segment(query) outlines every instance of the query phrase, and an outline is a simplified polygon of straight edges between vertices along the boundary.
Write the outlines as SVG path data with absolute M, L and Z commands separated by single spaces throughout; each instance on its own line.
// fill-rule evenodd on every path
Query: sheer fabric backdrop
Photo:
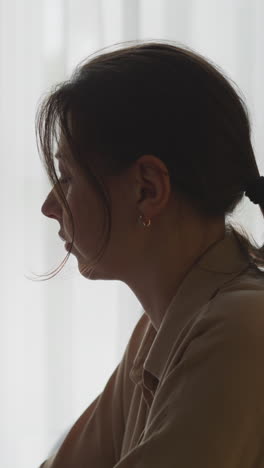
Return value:
M 248 105 L 253 126 L 252 139 L 261 174 L 264 175 L 263 139 L 264 117 L 264 93 L 262 84 L 264 79 L 263 47 L 264 43 L 264 3 L 260 0 L 94 0 L 0 0 L 0 120 L 1 148 L 0 169 L 1 239 L 0 350 L 1 379 L 0 392 L 0 466 L 7 468 L 35 468 L 54 451 L 76 419 L 101 391 L 121 357 L 131 333 L 142 312 L 141 305 L 128 287 L 119 281 L 89 281 L 79 275 L 76 258 L 72 256 L 60 275 L 46 282 L 31 282 L 24 277 L 32 271 L 41 274 L 56 267 L 65 256 L 64 245 L 58 236 L 59 224 L 54 220 L 45 218 L 39 210 L 50 188 L 37 152 L 34 131 L 34 119 L 38 102 L 51 85 L 67 78 L 79 61 L 100 48 L 122 41 L 141 39 L 149 40 L 172 39 L 193 48 L 219 64 L 240 87 Z M 258 242 L 263 242 L 263 221 L 259 209 L 246 198 L 235 214 L 234 219 L 242 223 Z

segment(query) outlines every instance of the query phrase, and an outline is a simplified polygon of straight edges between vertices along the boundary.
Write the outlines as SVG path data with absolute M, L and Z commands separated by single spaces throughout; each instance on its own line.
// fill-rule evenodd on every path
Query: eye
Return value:
M 68 177 L 64 177 L 66 178 L 60 178 L 59 181 L 60 183 L 64 184 L 69 182 L 70 180 L 70 178 Z

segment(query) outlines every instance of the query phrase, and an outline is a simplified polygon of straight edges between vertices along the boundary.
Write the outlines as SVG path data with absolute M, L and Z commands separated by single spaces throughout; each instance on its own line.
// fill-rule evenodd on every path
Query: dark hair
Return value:
M 56 85 L 40 105 L 36 118 L 36 128 L 38 143 L 44 156 L 46 170 L 50 181 L 71 218 L 73 230 L 73 240 L 66 261 L 70 254 L 74 239 L 73 217 L 57 177 L 54 165 L 54 146 L 60 135 L 64 135 L 72 156 L 80 169 L 96 187 L 107 213 L 107 231 L 105 241 L 91 265 L 95 265 L 103 255 L 109 239 L 111 230 L 111 207 L 104 177 L 108 175 L 118 175 L 131 166 L 142 154 L 153 154 L 164 162 L 168 170 L 173 193 L 184 198 L 199 214 L 207 219 L 229 216 L 241 200 L 248 184 L 260 175 L 250 139 L 251 131 L 249 116 L 244 102 L 220 68 L 188 47 L 176 45 L 174 41 L 127 41 L 120 49 L 102 53 L 79 64 L 70 79 Z M 252 240 L 241 226 L 238 230 L 229 222 L 225 226 L 233 231 L 252 264 L 258 267 L 264 267 L 264 244 L 261 248 Z M 260 207 L 264 217 L 264 202 Z

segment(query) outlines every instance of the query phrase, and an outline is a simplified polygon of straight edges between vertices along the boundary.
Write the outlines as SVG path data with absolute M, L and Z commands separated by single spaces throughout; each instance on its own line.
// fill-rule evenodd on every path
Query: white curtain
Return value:
M 58 235 L 59 223 L 43 216 L 40 209 L 50 187 L 37 152 L 34 131 L 34 120 L 38 102 L 51 85 L 67 78 L 77 63 L 100 48 L 123 41 L 138 39 L 146 40 L 171 39 L 193 48 L 218 64 L 238 85 L 244 94 L 250 113 L 253 128 L 252 140 L 261 174 L 264 175 L 263 139 L 264 117 L 264 65 L 263 58 L 264 36 L 264 4 L 261 0 L 32 0 L 0 0 L 0 124 L 1 146 L 0 171 L 1 240 L 0 349 L 1 380 L 0 391 L 0 466 L 4 468 L 35 468 L 53 452 L 76 419 L 100 392 L 120 359 L 133 328 L 142 313 L 141 305 L 128 287 L 121 282 L 89 281 L 80 276 L 74 255 L 59 275 L 50 281 L 32 282 L 24 277 L 32 272 L 41 274 L 56 267 L 67 254 Z M 235 214 L 234 219 L 244 225 L 258 243 L 263 242 L 263 219 L 258 206 L 245 199 Z

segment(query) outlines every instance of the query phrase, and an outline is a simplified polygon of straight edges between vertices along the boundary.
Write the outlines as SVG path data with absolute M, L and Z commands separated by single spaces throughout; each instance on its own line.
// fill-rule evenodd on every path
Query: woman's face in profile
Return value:
M 104 217 L 106 216 L 101 199 L 93 185 L 86 175 L 80 171 L 73 159 L 68 157 L 66 145 L 61 141 L 56 157 L 60 176 L 60 183 L 66 199 L 72 213 L 75 229 L 74 244 L 71 252 L 77 259 L 80 272 L 96 255 L 103 242 Z M 128 175 L 109 177 L 107 186 L 110 194 L 112 206 L 112 224 L 111 233 L 108 245 L 103 257 L 95 268 L 92 278 L 105 279 L 117 279 L 117 273 L 128 267 L 127 255 L 131 255 L 131 245 L 128 249 L 130 239 L 134 244 L 135 238 L 133 231 L 137 214 L 131 189 L 133 182 L 128 171 Z M 71 242 L 72 238 L 71 219 L 53 187 L 42 206 L 41 211 L 45 216 L 56 219 L 59 223 L 59 232 L 67 242 Z M 130 205 L 135 214 L 131 216 Z
M 95 251 L 100 232 L 102 228 L 102 221 L 100 215 L 102 208 L 95 191 L 85 177 L 77 170 L 77 166 L 67 156 L 66 144 L 61 143 L 56 156 L 60 177 L 60 183 L 66 199 L 72 213 L 75 229 L 75 235 L 72 253 L 80 260 L 86 260 L 94 256 Z M 63 204 L 60 200 L 53 187 L 42 206 L 41 210 L 44 215 L 48 217 L 55 218 L 59 223 L 59 231 L 66 242 L 72 242 L 72 231 L 70 218 Z

